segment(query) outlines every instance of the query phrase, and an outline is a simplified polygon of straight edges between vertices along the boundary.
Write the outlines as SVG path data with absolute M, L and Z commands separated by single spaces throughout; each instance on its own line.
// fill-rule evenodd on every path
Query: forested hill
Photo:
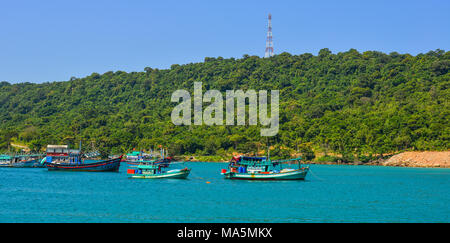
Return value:
M 95 73 L 84 78 L 73 78 L 69 81 L 38 84 L 29 83 L 11 84 L 4 82 L 0 83 L 0 149 L 6 150 L 10 141 L 27 144 L 34 149 L 43 148 L 46 144 L 65 143 L 76 143 L 81 139 L 86 143 L 114 153 L 123 152 L 133 148 L 150 148 L 161 144 L 168 147 L 171 153 L 207 155 L 254 151 L 265 148 L 266 138 L 259 135 L 260 127 L 250 126 L 177 126 L 172 124 L 170 115 L 176 104 L 169 101 L 173 92 L 178 89 L 186 89 L 192 92 L 195 81 L 203 82 L 203 90 L 216 89 L 223 91 L 240 89 L 271 90 L 280 89 L 280 131 L 269 143 L 275 147 L 275 153 L 302 151 L 324 152 L 342 155 L 348 161 L 370 154 L 382 154 L 405 150 L 448 150 L 450 146 L 450 108 L 449 104 L 450 66 L 450 53 L 438 50 L 415 56 L 395 53 L 386 54 L 374 51 L 360 53 L 354 49 L 333 55 L 328 49 L 322 49 L 317 56 L 310 54 L 294 55 L 283 53 L 267 59 L 245 55 L 240 59 L 208 58 L 202 63 L 175 65 L 166 70 L 146 68 L 144 72 L 109 72 L 102 74 Z

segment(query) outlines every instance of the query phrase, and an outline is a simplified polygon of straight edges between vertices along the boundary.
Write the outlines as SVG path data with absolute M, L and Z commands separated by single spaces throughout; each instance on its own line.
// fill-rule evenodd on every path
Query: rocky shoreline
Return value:
M 380 159 L 375 161 L 371 161 L 366 163 L 358 162 L 345 163 L 335 162 L 325 162 L 309 161 L 303 163 L 307 164 L 315 164 L 338 165 L 356 165 L 379 166 L 409 167 L 434 168 L 450 168 L 450 151 L 427 151 L 421 152 L 415 151 L 413 152 L 404 152 L 394 155 L 387 159 Z M 186 161 L 199 162 L 206 162 L 197 160 L 193 157 L 186 158 L 185 157 Z M 229 161 L 214 161 L 214 163 L 226 163 Z
M 404 152 L 393 156 L 386 161 L 381 164 L 384 166 L 391 166 L 414 167 L 423 167 L 446 168 L 450 168 L 450 151 L 428 151 L 424 152 Z
M 349 163 L 327 162 L 315 162 L 313 161 L 307 163 L 311 164 L 317 164 L 340 165 L 357 165 L 380 166 L 408 167 L 433 168 L 450 168 L 450 151 L 429 151 L 419 152 L 415 151 L 413 152 L 405 152 L 394 155 L 388 159 L 382 159 L 375 161 L 371 161 L 367 163 L 355 162 Z

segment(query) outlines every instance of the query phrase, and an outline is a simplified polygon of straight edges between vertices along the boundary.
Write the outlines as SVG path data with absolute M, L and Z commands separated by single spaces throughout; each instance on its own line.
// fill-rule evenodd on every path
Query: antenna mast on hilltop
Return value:
M 272 57 L 274 54 L 273 46 L 272 33 L 272 22 L 271 24 L 272 17 L 270 13 L 268 16 L 268 29 L 266 45 L 265 56 L 265 58 Z

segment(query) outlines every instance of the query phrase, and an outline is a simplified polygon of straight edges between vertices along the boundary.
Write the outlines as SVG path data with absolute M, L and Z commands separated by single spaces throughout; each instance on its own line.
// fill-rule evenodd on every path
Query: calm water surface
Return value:
M 306 181 L 282 181 L 260 182 L 223 180 L 219 171 L 227 164 L 211 163 L 189 163 L 192 173 L 187 180 L 150 180 L 128 179 L 126 172 L 127 164 L 122 164 L 120 173 L 59 172 L 49 172 L 45 169 L 26 169 L 0 168 L 0 222 L 450 222 L 450 169 L 401 168 L 391 167 L 320 165 L 312 165 Z

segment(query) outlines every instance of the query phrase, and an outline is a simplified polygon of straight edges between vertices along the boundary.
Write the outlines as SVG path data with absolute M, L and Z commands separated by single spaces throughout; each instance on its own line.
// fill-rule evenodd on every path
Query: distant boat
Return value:
M 155 157 L 153 154 L 143 153 L 145 152 L 139 151 L 133 151 L 129 153 L 127 153 L 125 158 L 125 162 L 130 165 L 139 165 L 141 160 L 150 160 Z
M 92 160 L 82 159 L 82 155 L 80 150 L 75 150 L 69 149 L 67 145 L 47 145 L 47 156 L 40 162 L 47 167 L 49 171 L 74 171 L 97 172 L 118 172 L 122 158 L 122 156 L 115 158 L 104 160 Z
M 11 163 L 11 158 L 12 160 L 11 156 L 7 155 L 0 155 L 0 167 L 9 167 L 9 166 Z
M 256 180 L 304 180 L 310 167 L 302 167 L 300 162 L 301 158 L 292 159 L 284 160 L 278 160 L 272 161 L 265 157 L 254 157 L 240 156 L 236 156 L 231 159 L 227 170 L 222 168 L 221 174 L 227 179 Z M 294 161 L 298 162 L 298 168 L 283 168 L 283 163 L 290 162 Z
M 0 155 L 0 167 L 21 168 L 41 168 L 45 167 L 40 163 L 41 159 L 44 155 L 45 154 L 22 154 L 20 155 L 16 155 L 12 156 L 6 155 Z
M 143 179 L 161 179 L 165 178 L 180 179 L 186 179 L 190 173 L 191 169 L 186 167 L 181 169 L 171 169 L 169 168 L 171 164 L 184 164 L 184 162 L 172 162 L 173 158 L 167 157 L 169 158 L 163 158 L 158 160 L 148 161 L 140 161 L 139 165 L 131 167 L 127 170 L 127 174 L 129 174 L 130 178 Z

